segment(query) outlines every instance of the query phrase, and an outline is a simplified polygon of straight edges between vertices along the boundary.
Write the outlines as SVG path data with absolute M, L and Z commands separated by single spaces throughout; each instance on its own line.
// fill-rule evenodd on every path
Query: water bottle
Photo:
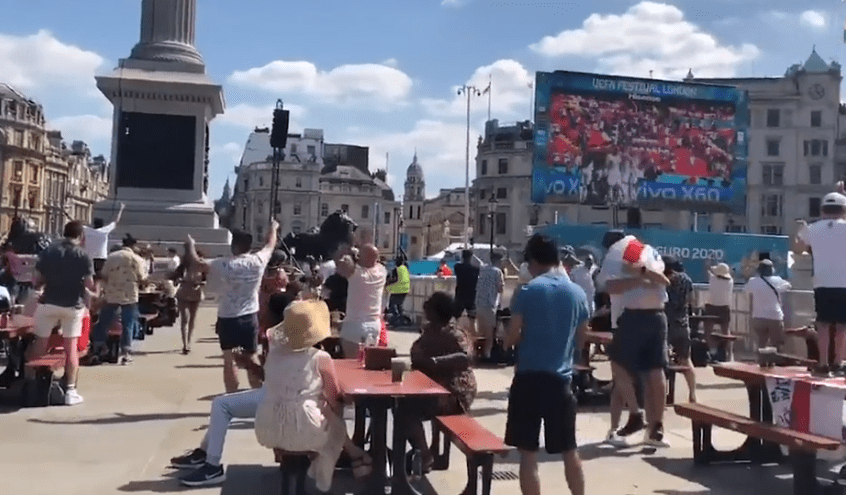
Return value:
M 366 344 L 365 337 L 361 337 L 358 349 L 358 362 L 360 366 L 364 366 L 365 362 L 365 350 Z

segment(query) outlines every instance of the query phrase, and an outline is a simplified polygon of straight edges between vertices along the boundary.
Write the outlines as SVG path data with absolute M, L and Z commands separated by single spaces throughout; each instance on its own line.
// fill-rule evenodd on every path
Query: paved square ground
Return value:
M 0 408 L 0 495 L 60 495 L 155 494 L 189 491 L 199 494 L 279 494 L 280 477 L 271 452 L 256 443 L 251 421 L 234 423 L 227 440 L 224 456 L 228 480 L 220 487 L 190 490 L 180 487 L 174 477 L 178 473 L 167 467 L 169 458 L 197 445 L 206 426 L 211 399 L 222 391 L 221 357 L 213 329 L 214 309 L 206 306 L 200 312 L 193 354 L 182 357 L 178 328 L 160 329 L 138 345 L 137 359 L 131 366 L 106 365 L 82 369 L 79 388 L 86 401 L 81 406 L 26 409 Z M 578 436 L 587 479 L 587 494 L 606 495 L 792 494 L 792 479 L 787 466 L 747 466 L 693 467 L 692 460 L 690 423 L 668 411 L 665 429 L 672 448 L 657 451 L 636 446 L 628 449 L 614 449 L 602 444 L 608 425 L 607 408 L 583 409 L 578 418 Z M 476 370 L 480 390 L 472 411 L 479 421 L 499 435 L 504 434 L 507 391 L 513 372 L 510 368 Z M 745 391 L 736 383 L 714 377 L 710 369 L 697 369 L 700 402 L 742 414 L 748 409 Z M 422 493 L 459 494 L 467 481 L 463 455 L 454 448 L 450 470 L 432 473 L 420 486 Z M 516 454 L 497 459 L 493 494 L 518 494 Z M 561 459 L 547 455 L 540 466 L 544 494 L 567 493 Z M 392 332 L 391 343 L 402 353 L 407 351 L 417 334 Z M 717 430 L 715 442 L 718 447 L 731 448 L 741 443 L 741 436 Z M 350 493 L 361 488 L 351 480 L 338 475 L 334 493 Z M 675 396 L 682 398 L 688 396 L 682 377 Z M 608 374 L 606 365 L 600 363 L 599 376 Z M 820 464 L 820 473 L 830 466 Z

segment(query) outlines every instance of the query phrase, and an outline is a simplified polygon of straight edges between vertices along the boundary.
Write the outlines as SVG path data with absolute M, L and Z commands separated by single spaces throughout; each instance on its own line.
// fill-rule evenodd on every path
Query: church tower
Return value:
M 409 238 L 409 251 L 408 255 L 412 260 L 421 259 L 423 255 L 425 228 L 423 224 L 423 211 L 425 196 L 425 181 L 422 167 L 419 163 L 416 151 L 413 160 L 408 167 L 404 190 L 403 215 L 406 233 Z

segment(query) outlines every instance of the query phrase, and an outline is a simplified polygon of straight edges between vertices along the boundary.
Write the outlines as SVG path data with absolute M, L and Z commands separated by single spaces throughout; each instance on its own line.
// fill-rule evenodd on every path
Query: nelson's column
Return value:
M 142 0 L 140 40 L 127 59 L 120 60 L 118 67 L 109 74 L 96 78 L 98 88 L 114 105 L 110 195 L 108 199 L 96 205 L 94 216 L 110 222 L 122 201 L 126 206 L 122 221 L 111 237 L 114 243 L 127 233 L 154 246 L 180 246 L 189 233 L 197 242 L 198 248 L 209 256 L 228 253 L 230 236 L 228 231 L 219 227 L 218 218 L 208 197 L 209 122 L 224 111 L 225 103 L 222 88 L 207 77 L 203 58 L 195 47 L 196 0 Z

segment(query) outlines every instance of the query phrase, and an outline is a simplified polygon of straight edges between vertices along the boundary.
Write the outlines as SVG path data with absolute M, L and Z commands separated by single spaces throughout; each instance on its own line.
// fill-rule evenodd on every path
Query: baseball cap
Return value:
M 822 204 L 824 206 L 837 206 L 846 207 L 846 197 L 842 194 L 836 192 L 832 192 L 824 196 Z

